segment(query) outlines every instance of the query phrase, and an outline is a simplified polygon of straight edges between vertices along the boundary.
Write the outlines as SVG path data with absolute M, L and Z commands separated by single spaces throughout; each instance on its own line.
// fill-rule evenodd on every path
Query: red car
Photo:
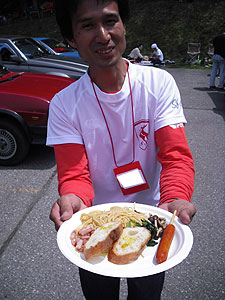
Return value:
M 20 163 L 27 155 L 29 150 L 30 144 L 45 144 L 47 128 L 47 123 L 49 104 L 53 96 L 59 91 L 74 82 L 74 79 L 58 76 L 43 74 L 16 72 L 11 72 L 0 64 L 0 165 L 14 165 Z

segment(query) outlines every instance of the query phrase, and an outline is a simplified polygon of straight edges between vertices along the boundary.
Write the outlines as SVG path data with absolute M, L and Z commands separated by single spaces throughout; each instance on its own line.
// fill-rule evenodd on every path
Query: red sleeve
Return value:
M 57 166 L 58 176 L 58 188 L 60 196 L 70 193 L 72 193 L 79 197 L 88 207 L 92 205 L 93 200 L 94 196 L 94 191 L 88 168 L 88 162 L 84 146 L 80 144 L 63 144 L 61 145 L 55 145 L 54 148 Z
M 174 128 L 167 126 L 156 131 L 155 134 L 156 142 L 159 148 L 158 156 L 158 160 L 161 164 L 162 168 L 160 178 L 160 203 L 164 202 L 168 202 L 173 201 L 169 199 L 177 198 L 186 200 L 190 202 L 193 193 L 194 187 L 194 180 L 195 172 L 193 158 L 188 145 L 185 134 L 185 127 Z

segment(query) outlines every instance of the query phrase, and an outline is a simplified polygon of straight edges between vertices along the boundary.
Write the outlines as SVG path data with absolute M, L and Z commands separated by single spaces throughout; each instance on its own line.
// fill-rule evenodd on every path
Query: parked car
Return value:
M 62 76 L 77 79 L 85 73 L 88 67 L 88 66 L 82 59 L 55 55 L 52 54 L 33 39 L 28 37 L 21 37 L 15 36 L 13 37 L 0 37 L 0 60 L 2 64 L 12 71 L 17 72 L 26 72 L 43 73 Z
M 47 129 L 47 123 L 49 104 L 53 96 L 59 91 L 75 81 L 74 79 L 59 76 L 35 73 L 17 72 L 12 72 L 0 64 L 0 165 L 14 165 L 20 163 L 27 155 L 29 150 L 30 144 L 45 144 Z
M 33 39 L 39 42 L 43 46 L 51 53 L 57 55 L 59 55 L 71 57 L 80 58 L 80 56 L 77 50 L 72 48 L 64 43 L 57 40 L 53 38 L 43 37 L 33 37 Z

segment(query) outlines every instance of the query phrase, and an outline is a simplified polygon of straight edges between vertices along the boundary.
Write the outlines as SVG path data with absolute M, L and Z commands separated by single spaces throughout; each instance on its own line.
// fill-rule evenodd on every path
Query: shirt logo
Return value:
M 135 124 L 135 132 L 139 142 L 139 147 L 143 150 L 145 150 L 146 149 L 148 145 L 149 129 L 149 121 L 140 121 Z
M 173 109 L 178 109 L 180 105 L 180 104 L 178 100 L 179 99 L 174 98 L 172 102 L 172 104 L 171 104 Z

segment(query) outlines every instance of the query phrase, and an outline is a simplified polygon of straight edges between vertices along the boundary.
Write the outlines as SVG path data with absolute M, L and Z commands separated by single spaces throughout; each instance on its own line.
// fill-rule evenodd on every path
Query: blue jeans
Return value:
M 213 59 L 213 64 L 210 79 L 210 87 L 215 86 L 215 78 L 218 70 L 220 70 L 220 75 L 219 88 L 223 88 L 224 87 L 225 73 L 225 59 L 219 55 L 218 54 L 214 54 Z

